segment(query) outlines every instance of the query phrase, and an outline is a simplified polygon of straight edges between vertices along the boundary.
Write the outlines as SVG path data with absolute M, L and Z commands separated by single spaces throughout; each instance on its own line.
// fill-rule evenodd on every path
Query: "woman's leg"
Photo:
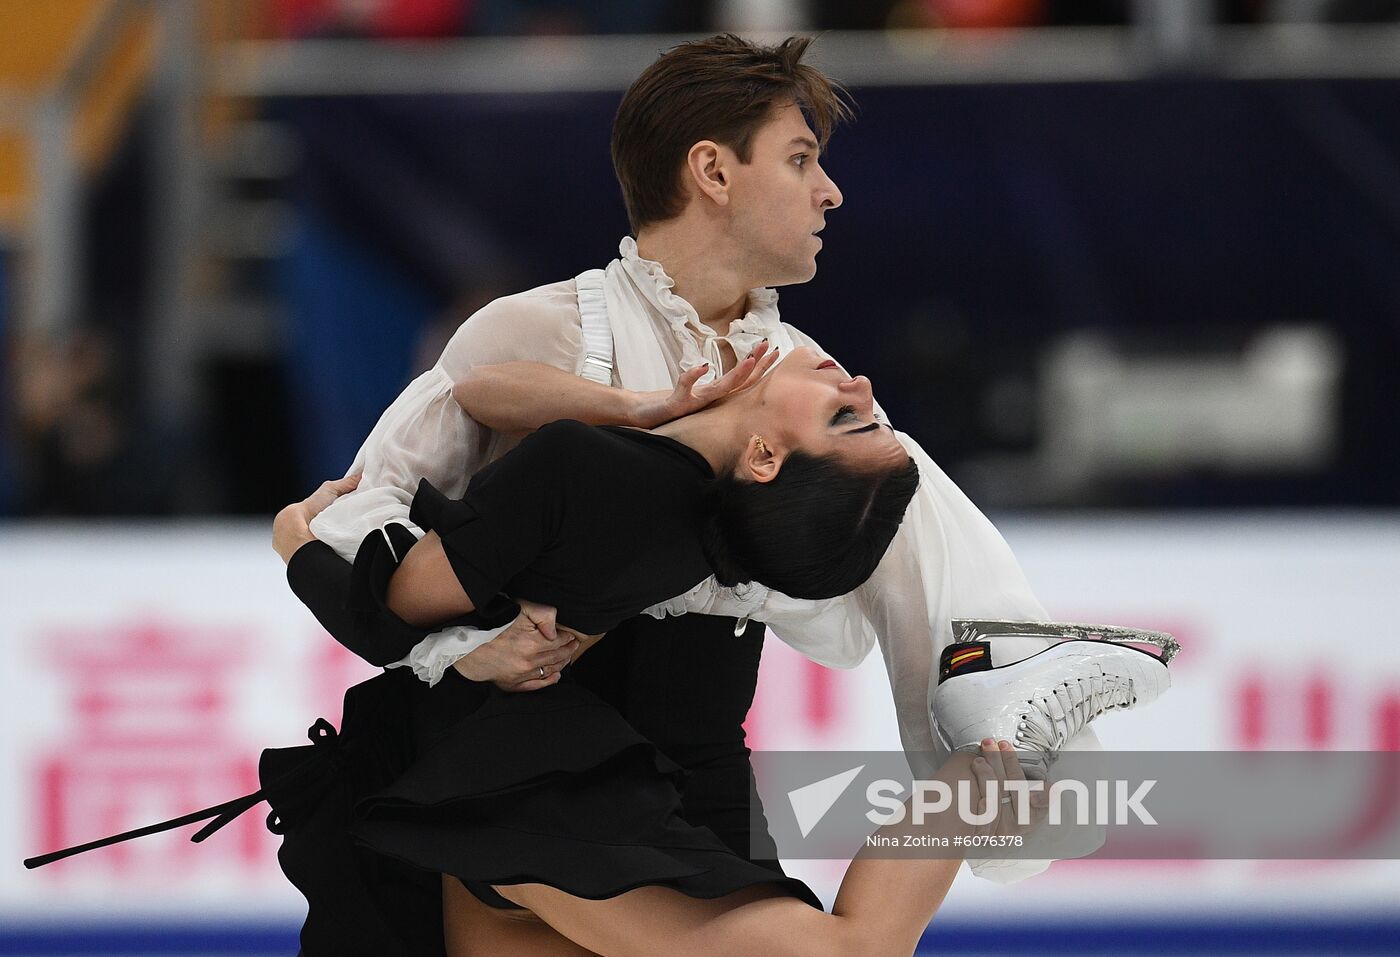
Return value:
M 530 913 L 505 911 L 485 905 L 472 894 L 455 878 L 443 874 L 442 880 L 444 941 L 448 957 L 480 957 L 485 954 L 494 957 L 596 957 L 593 953 L 567 939 L 535 915 Z
M 719 957 L 762 954 L 767 957 L 875 954 L 874 950 L 855 947 L 855 940 L 835 940 L 833 936 L 846 932 L 834 917 L 769 887 L 752 888 L 714 900 L 694 899 L 672 889 L 653 886 L 639 888 L 611 898 L 596 901 L 574 897 L 547 885 L 528 884 L 495 887 L 502 896 L 531 910 L 564 936 L 605 957 L 650 957 L 659 953 L 677 957 Z
M 647 886 L 599 902 L 578 898 L 543 884 L 502 885 L 495 888 L 503 897 L 533 912 L 567 938 L 606 957 L 661 954 L 706 956 L 763 954 L 767 955 L 905 957 L 911 954 L 961 866 L 961 859 L 893 859 L 862 856 L 858 854 L 846 874 L 831 915 L 762 885 L 715 900 L 698 900 L 667 888 Z M 984 763 L 975 766 L 973 754 L 955 754 L 936 775 L 953 786 L 965 779 L 985 792 L 986 780 L 1021 776 L 1009 743 L 984 746 Z M 884 827 L 878 833 L 897 838 L 906 833 L 926 833 L 935 829 L 912 825 L 906 816 L 905 823 Z M 955 822 L 938 829 L 961 834 L 965 827 Z

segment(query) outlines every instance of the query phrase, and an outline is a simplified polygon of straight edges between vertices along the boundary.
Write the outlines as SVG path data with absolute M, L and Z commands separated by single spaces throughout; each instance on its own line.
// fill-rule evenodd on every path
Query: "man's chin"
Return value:
M 792 269 L 784 271 L 784 279 L 767 282 L 767 286 L 774 287 L 802 284 L 811 281 L 816 275 L 818 269 L 814 258 L 804 263 L 794 264 Z

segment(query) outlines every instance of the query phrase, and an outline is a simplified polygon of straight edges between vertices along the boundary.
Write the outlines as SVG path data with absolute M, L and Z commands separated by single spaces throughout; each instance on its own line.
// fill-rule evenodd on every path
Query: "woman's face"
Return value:
M 838 364 L 810 348 L 801 347 L 786 356 L 754 387 L 757 412 L 753 432 L 763 437 L 766 446 L 778 456 L 796 450 L 823 457 L 833 455 L 858 468 L 876 470 L 896 467 L 908 457 L 889 426 L 876 422 L 870 381 L 863 376 L 850 377 Z

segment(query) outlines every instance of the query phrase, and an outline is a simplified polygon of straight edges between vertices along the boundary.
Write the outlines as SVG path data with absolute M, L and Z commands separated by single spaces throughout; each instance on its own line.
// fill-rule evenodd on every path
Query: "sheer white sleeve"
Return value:
M 363 472 L 359 488 L 337 500 L 312 521 L 311 532 L 347 560 L 352 560 L 365 535 L 389 522 L 400 522 L 421 537 L 422 532 L 408 521 L 409 508 L 420 478 L 426 478 L 446 494 L 459 497 L 473 474 L 498 454 L 505 439 L 473 421 L 452 398 L 452 385 L 474 366 L 521 360 L 544 362 L 574 373 L 583 356 L 582 335 L 574 285 L 571 280 L 497 300 L 475 313 L 454 333 L 437 365 L 411 382 L 381 417 L 359 451 L 348 473 Z M 431 635 L 395 666 L 410 666 L 422 678 L 434 684 L 451 664 L 504 630 L 481 631 L 454 627 Z
M 346 473 L 363 472 L 358 489 L 338 499 L 312 522 L 311 531 L 349 561 L 368 532 L 394 521 L 408 525 L 408 509 L 419 479 L 426 478 L 449 496 L 461 495 L 471 475 L 489 461 L 498 437 L 469 418 L 451 397 L 452 385 L 475 366 L 518 360 L 545 362 L 573 372 L 582 355 L 582 336 L 572 280 L 493 301 L 468 319 L 453 336 L 436 366 L 416 378 L 381 416 Z
M 332 547 L 341 557 L 351 561 L 366 534 L 391 522 L 401 522 L 421 537 L 422 532 L 408 522 L 409 507 L 419 478 L 426 478 L 450 494 L 461 495 L 469 468 L 480 467 L 486 436 L 483 429 L 463 414 L 451 397 L 452 382 L 439 364 L 412 381 L 380 418 L 359 451 L 349 471 L 363 473 L 358 489 L 336 500 L 311 522 L 312 534 Z

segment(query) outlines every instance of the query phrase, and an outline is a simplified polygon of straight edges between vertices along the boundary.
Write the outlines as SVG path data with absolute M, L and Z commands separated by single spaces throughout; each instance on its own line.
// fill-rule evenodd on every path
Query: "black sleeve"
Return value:
M 354 642 L 347 602 L 349 593 L 351 566 L 337 555 L 331 547 L 317 539 L 302 546 L 293 554 L 287 565 L 287 578 L 291 589 L 332 637 L 360 657 L 370 659 Z
M 383 534 L 376 531 L 365 537 L 353 566 L 338 556 L 331 547 L 320 541 L 309 542 L 294 553 L 288 564 L 287 577 L 292 590 L 330 634 L 342 645 L 367 662 L 381 667 L 404 658 L 414 646 L 428 634 L 428 630 L 413 628 L 387 610 L 382 599 L 388 580 L 397 564 Z M 413 542 L 413 535 L 401 526 L 390 526 L 396 547 L 404 551 Z
M 462 500 L 449 499 L 425 480 L 421 482 L 411 505 L 410 520 L 419 527 L 437 532 L 456 576 L 477 609 L 490 609 L 514 576 L 527 569 L 540 554 L 552 546 L 559 535 L 568 497 L 588 484 L 598 450 L 596 429 L 570 419 L 548 424 L 525 438 L 514 450 L 475 474 Z

